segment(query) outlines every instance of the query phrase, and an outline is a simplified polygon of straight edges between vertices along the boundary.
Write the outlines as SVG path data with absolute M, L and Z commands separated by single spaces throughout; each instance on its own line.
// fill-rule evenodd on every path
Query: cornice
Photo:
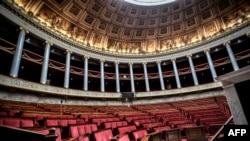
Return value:
M 66 89 L 62 87 L 58 87 L 36 83 L 16 78 L 9 77 L 4 75 L 0 75 L 0 85 L 7 87 L 12 88 L 20 89 L 30 91 L 32 92 L 43 93 L 60 96 L 76 97 L 80 97 L 101 98 L 112 98 L 112 99 L 116 98 L 120 98 L 121 94 L 116 92 L 101 92 L 87 91 L 71 89 Z M 178 95 L 182 95 L 185 93 L 190 93 L 199 91 L 214 90 L 212 89 L 222 88 L 222 83 L 218 81 L 216 82 L 212 82 L 212 83 L 194 86 L 187 87 L 183 88 L 166 90 L 159 91 L 141 92 L 136 92 L 136 97 L 139 98 L 157 97 L 159 96 Z

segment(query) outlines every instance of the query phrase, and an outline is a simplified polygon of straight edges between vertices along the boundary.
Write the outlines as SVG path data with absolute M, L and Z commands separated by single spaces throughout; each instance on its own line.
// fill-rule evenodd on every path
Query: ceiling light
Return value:
M 126 2 L 137 5 L 144 6 L 153 6 L 167 4 L 175 1 L 177 0 L 123 0 Z

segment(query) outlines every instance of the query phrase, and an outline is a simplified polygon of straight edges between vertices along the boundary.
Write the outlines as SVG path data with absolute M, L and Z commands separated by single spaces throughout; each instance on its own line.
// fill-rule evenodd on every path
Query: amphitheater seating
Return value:
M 111 130 L 112 134 L 112 140 L 118 140 L 123 141 L 139 139 L 137 140 L 150 140 L 150 135 L 154 132 L 162 132 L 162 138 L 167 141 L 180 141 L 186 133 L 184 132 L 188 129 L 195 129 L 195 127 L 204 126 L 205 130 L 207 136 L 213 134 L 224 123 L 228 116 L 226 111 L 224 105 L 220 106 L 214 100 L 214 98 L 207 98 L 207 99 L 187 101 L 148 105 L 134 105 L 130 107 L 124 106 L 103 106 L 105 107 L 97 106 L 88 107 L 86 106 L 80 106 L 82 107 L 70 105 L 63 105 L 66 112 L 60 113 L 60 106 L 51 104 L 44 105 L 16 102 L 7 102 L 1 101 L 2 105 L 0 105 L 0 125 L 6 125 L 18 128 L 23 128 L 31 130 L 36 129 L 43 130 L 54 127 L 60 130 L 60 140 L 73 140 L 88 141 L 94 139 L 94 133 L 106 130 Z M 186 139 L 193 139 L 186 136 Z M 122 113 L 120 109 L 125 109 Z M 71 109 L 72 113 L 68 113 Z M 54 107 L 55 109 L 51 111 Z

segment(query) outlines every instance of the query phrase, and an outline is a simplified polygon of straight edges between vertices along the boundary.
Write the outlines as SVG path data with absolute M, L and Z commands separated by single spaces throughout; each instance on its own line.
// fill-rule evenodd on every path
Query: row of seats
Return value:
M 25 119 L 17 119 L 7 118 L 5 119 L 0 119 L 0 125 L 5 125 L 18 128 L 26 128 L 33 127 L 35 126 L 33 120 Z

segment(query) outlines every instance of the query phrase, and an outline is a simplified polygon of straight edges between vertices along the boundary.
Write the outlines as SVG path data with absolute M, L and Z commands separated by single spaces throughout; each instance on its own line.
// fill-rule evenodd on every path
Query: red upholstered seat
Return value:
M 105 124 L 104 122 L 104 128 L 107 128 L 105 129 L 111 128 L 111 123 L 110 122 L 106 122 Z
M 140 140 L 142 138 L 148 134 L 147 130 L 145 129 L 141 129 L 143 130 L 137 130 L 132 132 L 133 136 L 135 140 L 136 141 Z
M 10 126 L 18 128 L 20 128 L 20 120 L 18 119 L 4 119 L 3 122 L 4 125 Z
M 45 123 L 46 123 L 46 127 L 55 127 L 59 126 L 58 121 L 58 120 L 51 119 L 47 119 Z
M 92 124 L 91 127 L 91 131 L 93 132 L 98 130 L 98 128 L 96 124 Z
M 92 133 L 91 125 L 89 124 L 87 125 L 85 125 L 85 132 L 88 133 Z
M 22 119 L 24 120 L 20 120 L 20 126 L 21 128 L 34 127 L 34 123 L 33 120 L 26 120 Z
M 122 126 L 122 122 L 117 122 L 116 125 L 117 123 L 117 127 L 118 127 Z
M 98 131 L 94 133 L 94 135 L 95 141 L 110 141 L 111 140 L 113 136 L 112 131 L 111 129 L 105 129 L 107 130 Z
M 73 120 L 68 120 L 68 125 L 75 125 L 76 124 L 76 120 L 71 119 Z
M 4 111 L 0 111 L 0 117 L 7 117 L 8 116 L 6 112 Z
M 163 126 L 161 127 L 155 127 L 152 129 L 156 132 L 163 131 L 164 130 L 168 130 L 172 128 L 169 126 Z
M 89 141 L 89 137 L 87 136 L 79 136 L 77 141 Z
M 117 139 L 119 141 L 130 141 L 128 134 L 124 134 Z
M 86 122 L 82 119 L 78 119 L 77 121 L 76 119 L 76 124 L 82 124 Z
M 80 126 L 76 126 L 78 127 L 78 131 L 79 135 L 83 135 L 86 134 L 85 128 L 84 125 L 78 125 Z
M 78 127 L 76 126 L 70 126 L 70 137 L 71 137 L 75 138 L 79 136 Z
M 119 134 L 130 132 L 136 130 L 136 126 L 134 125 L 128 125 L 130 126 L 126 126 L 118 127 L 118 130 Z
M 127 134 L 119 134 L 115 136 L 114 136 L 111 141 L 130 141 L 129 135 Z
M 32 113 L 24 113 L 20 116 L 24 118 L 35 118 L 36 116 L 36 114 Z
M 68 120 L 58 120 L 58 124 L 64 127 L 68 126 Z

